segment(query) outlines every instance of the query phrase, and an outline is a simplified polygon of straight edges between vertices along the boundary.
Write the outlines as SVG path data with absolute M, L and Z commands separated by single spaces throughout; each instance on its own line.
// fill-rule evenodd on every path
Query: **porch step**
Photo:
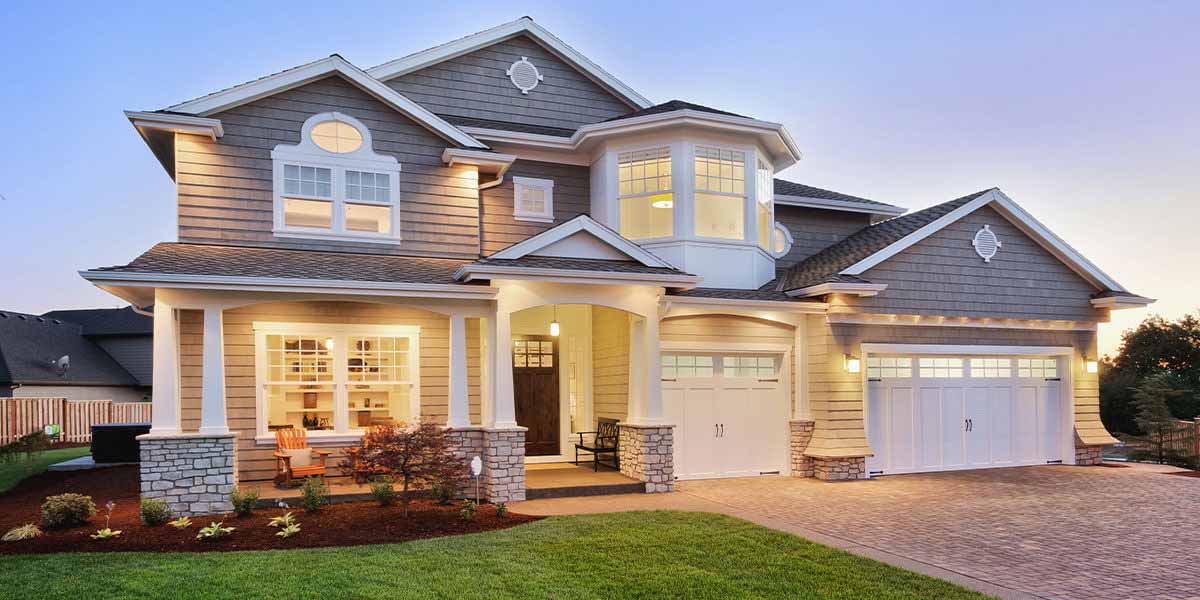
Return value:
M 553 498 L 624 494 L 632 494 L 645 493 L 645 482 L 632 482 L 630 483 L 610 483 L 590 485 L 584 485 L 549 487 L 527 487 L 526 496 L 527 500 Z

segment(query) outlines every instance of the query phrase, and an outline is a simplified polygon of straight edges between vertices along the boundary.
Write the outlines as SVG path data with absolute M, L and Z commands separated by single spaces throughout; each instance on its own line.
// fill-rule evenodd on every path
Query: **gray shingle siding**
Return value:
M 874 283 L 887 284 L 889 288 L 876 297 L 846 299 L 847 304 L 863 312 L 905 314 L 1062 320 L 1100 320 L 1105 313 L 1090 306 L 1089 300 L 1098 290 L 988 206 L 984 206 L 918 243 L 863 273 L 862 277 Z M 1004 245 L 989 263 L 985 263 L 975 252 L 971 243 L 976 232 L 987 223 Z
M 517 160 L 509 169 L 502 184 L 481 191 L 481 236 L 482 254 L 489 255 L 573 218 L 590 211 L 590 176 L 588 167 L 562 164 Z M 554 180 L 553 199 L 554 223 L 544 223 L 533 221 L 522 221 L 514 219 L 514 188 L 513 177 L 524 177 Z
M 631 112 L 632 108 L 597 84 L 526 36 L 519 36 L 384 82 L 435 113 L 440 114 L 574 130 L 583 125 L 598 122 Z M 526 95 L 512 84 L 504 71 L 523 56 L 534 64 L 545 79 Z
M 787 268 L 862 229 L 871 224 L 871 215 L 863 213 L 846 212 L 780 205 L 775 206 L 775 219 L 787 227 L 795 242 L 788 254 L 777 260 L 776 265 L 779 269 Z
M 449 168 L 441 161 L 441 154 L 451 144 L 335 75 L 213 115 L 222 121 L 226 135 L 214 142 L 198 136 L 179 135 L 176 144 L 176 174 L 178 193 L 179 241 L 185 242 L 385 254 L 477 257 L 479 245 L 479 219 L 476 180 L 463 168 Z M 396 157 L 402 168 L 399 178 L 402 244 L 394 245 L 279 238 L 273 237 L 272 149 L 279 144 L 298 144 L 303 122 L 314 114 L 336 110 L 359 119 L 371 130 L 375 152 Z

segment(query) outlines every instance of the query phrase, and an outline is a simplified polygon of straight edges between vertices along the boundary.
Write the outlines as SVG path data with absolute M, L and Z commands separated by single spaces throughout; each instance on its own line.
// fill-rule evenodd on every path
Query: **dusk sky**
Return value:
M 1159 299 L 1150 309 L 1120 311 L 1101 331 L 1101 352 L 1113 352 L 1120 332 L 1155 311 L 1171 318 L 1196 309 L 1200 277 L 1196 228 L 1200 210 L 1196 179 L 1200 174 L 1200 2 L 788 3 L 529 2 L 229 3 L 214 8 L 174 3 L 7 3 L 0 6 L 4 129 L 9 142 L 0 146 L 0 215 L 4 258 L 0 309 L 39 313 L 52 309 L 122 305 L 80 278 L 77 270 L 127 262 L 157 242 L 176 239 L 173 184 L 121 111 L 156 109 L 335 53 L 364 68 L 527 15 L 655 102 L 678 98 L 785 124 L 806 156 L 782 178 L 917 209 L 996 185 L 1131 291 Z

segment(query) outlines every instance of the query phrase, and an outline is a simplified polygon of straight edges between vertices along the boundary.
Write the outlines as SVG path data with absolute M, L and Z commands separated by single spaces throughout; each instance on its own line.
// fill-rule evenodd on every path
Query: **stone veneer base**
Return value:
M 815 426 L 815 422 L 802 420 L 789 421 L 790 437 L 790 457 L 791 477 L 814 477 L 813 459 L 804 454 L 811 440 Z
M 167 501 L 173 512 L 179 516 L 194 516 L 232 512 L 229 494 L 237 483 L 236 464 L 236 434 L 225 434 L 196 434 L 162 435 L 148 434 L 137 437 L 140 447 L 140 485 L 142 498 L 161 498 Z
M 625 476 L 645 482 L 645 493 L 655 493 L 670 492 L 674 489 L 673 455 L 673 425 L 643 425 L 619 423 L 620 472 Z
M 455 446 L 454 455 L 468 465 L 473 457 L 480 456 L 483 464 L 479 484 L 479 489 L 483 499 L 493 503 L 523 501 L 526 497 L 525 462 L 525 434 L 527 427 L 505 428 L 472 427 L 446 430 Z M 468 482 L 468 489 L 461 490 L 460 497 L 474 497 L 474 482 Z
M 1089 466 L 1098 465 L 1103 462 L 1103 445 L 1081 445 L 1077 442 L 1075 449 L 1075 464 L 1078 466 Z
M 837 481 L 867 479 L 864 457 L 827 458 L 821 457 L 809 457 L 811 461 L 815 478 L 825 481 Z

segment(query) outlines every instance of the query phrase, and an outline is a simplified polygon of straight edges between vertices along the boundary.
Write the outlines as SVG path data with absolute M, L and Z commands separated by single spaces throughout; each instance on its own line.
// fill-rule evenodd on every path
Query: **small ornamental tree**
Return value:
M 364 444 L 358 455 L 357 467 L 360 472 L 355 475 L 374 475 L 382 471 L 390 474 L 391 478 L 401 485 L 400 496 L 404 517 L 408 516 L 410 492 L 416 486 L 430 487 L 436 484 L 446 486 L 457 491 L 465 478 L 465 465 L 454 456 L 452 446 L 444 428 L 433 423 L 425 422 L 415 425 L 402 424 L 373 427 L 364 435 Z

